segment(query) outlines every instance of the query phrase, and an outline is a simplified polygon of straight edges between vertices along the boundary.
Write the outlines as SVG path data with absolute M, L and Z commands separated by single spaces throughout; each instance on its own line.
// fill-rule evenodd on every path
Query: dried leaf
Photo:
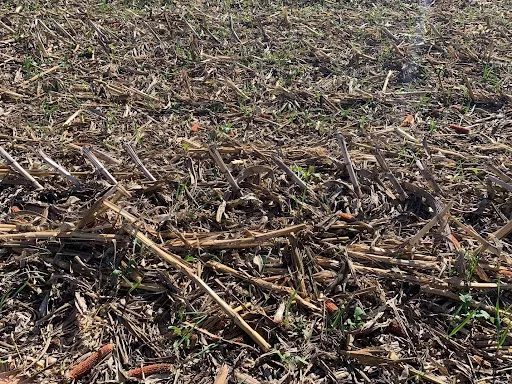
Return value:
M 409 127 L 413 125 L 414 123 L 414 116 L 410 114 L 406 116 L 401 124 L 401 127 Z
M 216 217 L 216 221 L 219 223 L 221 223 L 222 219 L 223 214 L 224 215 L 227 204 L 227 203 L 224 199 L 219 206 L 217 212 Z
M 274 322 L 277 323 L 281 323 L 283 320 L 284 313 L 286 308 L 286 302 L 281 302 L 275 314 L 274 315 Z
M 331 314 L 337 312 L 339 309 L 337 305 L 331 300 L 326 300 L 325 303 L 325 305 L 327 312 Z

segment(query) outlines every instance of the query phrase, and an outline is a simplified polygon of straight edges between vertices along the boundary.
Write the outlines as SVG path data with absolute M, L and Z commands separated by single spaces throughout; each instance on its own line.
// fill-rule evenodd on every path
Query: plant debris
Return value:
M 0 383 L 55 383 L 74 378 L 78 382 L 121 382 L 149 377 L 152 382 L 336 383 L 341 382 L 507 383 L 512 381 L 512 294 L 512 57 L 510 53 L 512 8 L 507 1 L 301 1 L 99 0 L 69 1 L 5 0 L 0 5 Z

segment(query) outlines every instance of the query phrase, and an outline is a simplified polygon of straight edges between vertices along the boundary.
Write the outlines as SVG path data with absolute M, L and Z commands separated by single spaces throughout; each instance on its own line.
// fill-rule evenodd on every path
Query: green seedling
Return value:
M 299 177 L 306 182 L 311 178 L 311 176 L 315 175 L 314 170 L 314 166 L 310 166 L 306 169 L 296 165 L 293 165 L 292 168 L 293 171 L 296 172 Z
M 27 279 L 11 296 L 10 294 L 11 290 L 8 290 L 0 299 L 0 312 L 1 312 L 5 304 L 10 298 L 14 297 L 23 291 L 23 289 L 27 286 L 28 282 L 28 280 Z
M 344 315 L 347 313 L 345 309 L 341 308 L 337 311 L 329 318 L 329 322 L 328 326 L 332 329 L 347 330 L 352 330 L 356 329 L 360 327 L 365 323 L 365 319 L 366 315 L 364 311 L 360 306 L 356 306 L 351 316 L 349 316 L 344 322 Z
M 464 316 L 462 320 L 448 335 L 449 338 L 455 335 L 463 328 L 473 319 L 490 320 L 491 318 L 489 314 L 485 310 L 471 309 L 472 298 L 470 294 L 465 293 L 461 293 L 459 296 L 461 303 L 454 315 L 451 317 L 454 319 L 458 319 Z
M 284 316 L 285 320 L 288 316 L 289 310 L 296 296 L 297 296 L 298 288 L 296 288 L 288 300 L 285 309 Z M 289 323 L 285 323 L 288 325 L 289 325 Z
M 430 120 L 429 127 L 429 131 L 430 133 L 434 133 L 437 129 L 437 124 L 436 120 Z
M 474 272 L 478 266 L 480 259 L 480 255 L 476 253 L 468 251 L 465 251 L 465 258 L 467 262 L 466 275 L 466 279 L 468 282 L 472 280 Z
M 498 351 L 502 347 L 509 333 L 510 329 L 512 325 L 512 321 L 509 320 L 505 328 L 502 327 L 503 322 L 502 318 L 502 314 L 503 310 L 500 309 L 500 305 L 501 287 L 500 280 L 498 280 L 497 293 L 497 297 L 495 307 L 495 312 L 496 314 L 494 318 L 490 320 L 493 322 L 496 331 L 497 347 Z M 503 312 L 509 313 L 512 308 L 512 304 Z
M 364 324 L 364 320 L 365 314 L 363 309 L 357 306 L 356 308 L 355 306 L 354 312 L 352 318 L 348 318 L 345 324 L 348 328 L 350 330 L 356 329 L 363 325 Z
M 26 77 L 30 78 L 31 77 L 36 74 L 36 73 L 34 69 L 34 62 L 31 56 L 26 56 L 23 62 L 23 66 L 25 73 Z

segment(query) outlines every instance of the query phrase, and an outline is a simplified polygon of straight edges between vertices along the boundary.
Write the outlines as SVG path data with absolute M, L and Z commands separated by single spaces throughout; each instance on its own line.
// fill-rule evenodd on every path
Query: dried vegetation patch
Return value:
M 0 5 L 0 367 L 0 383 L 57 382 L 74 379 L 84 382 L 116 382 L 130 380 L 183 383 L 315 383 L 348 382 L 503 383 L 511 381 L 512 193 L 512 7 L 509 1 L 309 1 L 277 2 L 250 0 L 200 1 L 99 0 L 65 1 L 4 1 Z

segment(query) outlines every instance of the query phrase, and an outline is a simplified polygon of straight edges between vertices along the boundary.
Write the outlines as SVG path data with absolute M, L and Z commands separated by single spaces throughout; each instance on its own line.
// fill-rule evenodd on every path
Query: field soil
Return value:
M 0 1 L 0 383 L 107 383 L 141 381 L 152 383 L 512 383 L 512 170 L 512 3 L 508 0 L 329 1 L 188 0 L 180 1 L 104 0 L 63 1 Z

